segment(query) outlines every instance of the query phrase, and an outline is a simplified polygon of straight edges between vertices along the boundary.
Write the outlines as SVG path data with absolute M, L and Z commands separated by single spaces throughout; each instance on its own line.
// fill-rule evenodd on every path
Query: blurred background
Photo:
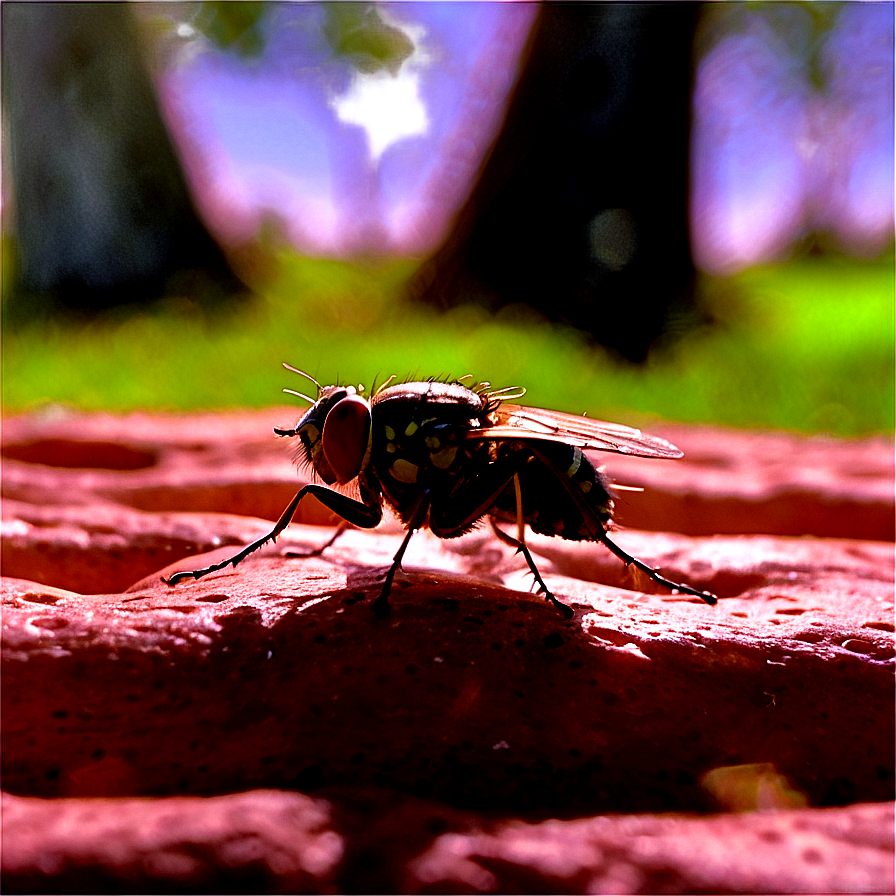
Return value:
M 249 2 L 35 3 L 2 4 L 2 398 L 4 414 L 57 407 L 183 409 L 274 405 L 291 382 L 279 362 L 295 364 L 324 382 L 471 374 L 499 386 L 525 385 L 531 404 L 637 424 L 654 418 L 853 435 L 894 429 L 894 3 L 286 3 Z

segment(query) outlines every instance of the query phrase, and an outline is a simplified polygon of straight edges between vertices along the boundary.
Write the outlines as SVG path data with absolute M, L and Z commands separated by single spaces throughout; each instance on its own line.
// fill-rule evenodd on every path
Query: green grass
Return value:
M 707 281 L 706 290 L 717 323 L 697 330 L 642 368 L 618 363 L 573 331 L 511 312 L 490 316 L 467 307 L 442 316 L 401 301 L 402 287 L 416 266 L 410 261 L 365 265 L 285 256 L 275 279 L 264 287 L 258 300 L 208 318 L 175 306 L 77 327 L 60 323 L 5 326 L 2 335 L 2 401 L 5 415 L 60 402 L 85 409 L 188 409 L 267 405 L 295 400 L 281 393 L 283 386 L 308 391 L 308 383 L 281 369 L 281 360 L 303 368 L 324 382 L 371 383 L 375 376 L 473 375 L 499 386 L 525 385 L 528 403 L 635 424 L 653 418 L 853 435 L 894 429 L 894 279 L 892 262 L 866 264 L 833 258 L 811 258 L 774 268 L 753 269 L 727 281 Z

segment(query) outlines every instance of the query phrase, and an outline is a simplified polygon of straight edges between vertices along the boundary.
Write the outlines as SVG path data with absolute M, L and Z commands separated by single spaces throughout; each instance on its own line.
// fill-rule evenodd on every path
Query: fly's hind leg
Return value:
M 558 483 L 572 499 L 581 513 L 583 521 L 594 539 L 600 542 L 628 566 L 633 566 L 645 574 L 654 582 L 668 589 L 697 596 L 707 604 L 714 606 L 717 602 L 717 597 L 709 592 L 701 591 L 684 584 L 674 582 L 664 577 L 654 569 L 623 550 L 608 537 L 605 524 L 585 501 L 581 492 L 573 483 L 569 476 L 563 474 L 554 461 L 537 446 L 533 446 L 532 451 L 546 467 L 552 471 Z
M 714 594 L 696 589 L 681 583 L 677 583 L 665 578 L 653 568 L 623 550 L 617 545 L 604 533 L 597 539 L 628 566 L 633 566 L 645 574 L 656 583 L 673 591 L 690 594 L 698 597 L 710 606 L 717 604 L 718 599 Z

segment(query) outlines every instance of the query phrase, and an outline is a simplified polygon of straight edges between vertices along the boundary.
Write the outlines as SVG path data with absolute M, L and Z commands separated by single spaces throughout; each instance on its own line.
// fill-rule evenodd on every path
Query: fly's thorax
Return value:
M 374 438 L 373 461 L 381 480 L 391 479 L 400 484 L 413 485 L 427 483 L 445 475 L 452 475 L 466 456 L 465 427 L 456 423 L 444 423 L 433 417 L 418 420 L 407 420 L 391 416 L 382 422 L 374 418 Z
M 446 420 L 451 417 L 469 419 L 485 414 L 488 404 L 488 397 L 458 383 L 430 381 L 397 384 L 378 391 L 371 400 L 372 406 L 384 409 L 391 406 L 403 407 L 405 414 L 411 414 L 410 408 L 428 407 L 433 413 L 437 412 L 447 415 Z
M 373 420 L 373 442 L 371 462 L 388 500 L 399 508 L 414 494 L 425 488 L 433 494 L 447 493 L 478 453 L 487 459 L 486 446 L 466 440 L 466 434 L 474 425 L 478 425 L 487 403 L 479 394 L 456 384 L 434 383 L 409 383 L 391 387 L 376 395 L 372 402 Z

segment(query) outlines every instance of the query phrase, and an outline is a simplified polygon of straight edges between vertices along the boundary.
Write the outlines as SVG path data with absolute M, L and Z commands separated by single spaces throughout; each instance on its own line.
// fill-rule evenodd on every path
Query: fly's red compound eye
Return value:
M 322 440 L 325 459 L 335 475 L 337 483 L 344 484 L 356 477 L 363 467 L 369 451 L 371 420 L 370 406 L 366 400 L 357 395 L 350 395 L 336 403 L 334 407 L 328 412 L 324 423 Z

